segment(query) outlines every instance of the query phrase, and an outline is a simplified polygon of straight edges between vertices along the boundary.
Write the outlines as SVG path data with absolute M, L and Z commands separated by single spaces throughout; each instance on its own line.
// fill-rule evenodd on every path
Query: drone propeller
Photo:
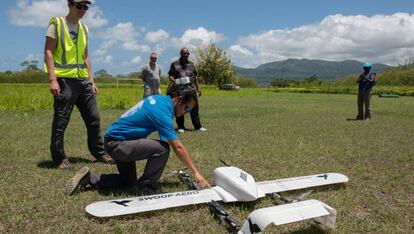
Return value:
M 231 165 L 227 163 L 227 162 L 220 158 L 219 157 L 219 161 L 225 165 L 226 166 L 230 167 Z
M 298 196 L 291 198 L 287 198 L 277 193 L 273 193 L 272 195 L 274 199 L 278 199 L 282 201 L 284 202 L 282 203 L 292 203 L 305 200 L 305 198 L 314 190 L 310 190 L 303 193 Z
M 175 176 L 179 178 L 183 183 L 187 184 L 190 189 L 198 190 L 199 189 L 197 183 L 192 179 L 190 174 L 186 172 L 187 168 L 183 168 L 178 170 L 172 171 L 166 174 L 166 176 Z
M 182 168 L 184 169 L 173 170 L 175 171 L 170 171 L 170 172 L 165 175 L 170 177 L 171 176 L 183 175 L 184 174 L 188 175 L 189 174 L 184 171 L 187 171 L 187 168 Z
M 296 199 L 294 199 L 294 202 L 298 201 L 302 201 L 306 199 L 305 198 L 313 191 L 312 189 L 308 191 L 303 193 L 296 197 Z

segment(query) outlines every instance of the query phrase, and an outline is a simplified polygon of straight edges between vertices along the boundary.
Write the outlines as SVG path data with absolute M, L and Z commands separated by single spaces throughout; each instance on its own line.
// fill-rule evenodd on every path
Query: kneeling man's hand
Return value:
M 211 188 L 211 186 L 208 182 L 200 173 L 196 173 L 194 176 L 196 180 L 197 184 L 199 188 L 204 188 L 206 187 Z

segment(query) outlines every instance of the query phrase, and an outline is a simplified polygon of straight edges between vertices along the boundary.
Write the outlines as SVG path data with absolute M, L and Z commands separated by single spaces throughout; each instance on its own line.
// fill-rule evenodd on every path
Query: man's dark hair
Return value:
M 188 103 L 192 100 L 197 100 L 197 94 L 195 91 L 195 90 L 188 86 L 182 86 L 174 84 L 168 89 L 167 95 L 171 97 L 171 98 L 180 97 L 182 98 L 182 102 L 184 103 Z
M 188 103 L 192 101 L 192 100 L 196 101 L 197 99 L 197 93 L 195 92 L 196 91 L 190 88 L 188 88 L 181 91 L 182 102 L 184 103 Z

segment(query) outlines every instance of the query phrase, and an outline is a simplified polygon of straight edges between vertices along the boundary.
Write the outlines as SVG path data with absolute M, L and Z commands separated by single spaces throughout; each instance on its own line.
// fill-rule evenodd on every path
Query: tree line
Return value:
M 282 78 L 276 78 L 271 81 L 270 84 L 273 87 L 283 88 L 286 87 L 314 87 L 327 85 L 342 86 L 355 86 L 359 74 L 355 74 L 343 77 L 339 77 L 333 81 L 328 81 L 319 79 L 315 74 L 302 80 L 294 80 Z M 389 68 L 378 74 L 377 73 L 376 80 L 377 84 L 388 86 L 414 86 L 414 63 L 410 63 L 396 67 Z
M 244 87 L 256 87 L 257 85 L 255 78 L 236 76 L 230 59 L 224 50 L 213 44 L 197 48 L 195 55 L 195 61 L 199 77 L 200 84 L 215 85 L 219 87 L 224 84 L 232 83 Z M 38 68 L 39 61 L 35 60 L 30 61 L 24 61 L 20 64 L 23 70 L 14 72 L 10 71 L 0 72 L 0 83 L 48 83 L 47 75 L 43 70 Z M 394 68 L 389 68 L 377 75 L 377 83 L 382 85 L 399 86 L 414 86 L 414 63 L 411 62 Z M 292 80 L 281 78 L 276 78 L 271 81 L 269 85 L 276 87 L 298 87 L 321 86 L 327 84 L 331 85 L 354 86 L 357 78 L 359 74 L 343 77 L 339 77 L 334 81 L 322 81 L 315 74 L 302 80 Z M 114 78 L 124 77 L 139 79 L 141 74 L 138 72 L 133 72 L 126 74 L 120 74 L 114 77 L 104 69 L 98 69 L 94 74 L 96 82 L 108 83 L 115 82 Z M 161 80 L 161 84 L 168 84 L 168 77 L 162 75 Z
M 206 46 L 197 48 L 196 53 L 196 61 L 195 61 L 198 73 L 200 83 L 219 86 L 223 84 L 233 83 L 243 87 L 256 87 L 256 81 L 252 78 L 236 76 L 234 74 L 233 67 L 229 58 L 224 50 L 212 44 Z M 22 70 L 15 72 L 10 71 L 0 72 L 0 83 L 47 83 L 48 81 L 47 74 L 43 70 L 38 68 L 39 61 L 35 60 L 23 61 L 21 64 Z M 94 77 L 97 83 L 102 82 L 106 83 L 115 82 L 114 78 L 134 78 L 139 79 L 141 75 L 140 72 L 133 72 L 126 74 L 120 74 L 116 76 L 113 76 L 104 69 L 100 69 L 94 72 Z M 161 84 L 168 84 L 168 77 L 162 75 L 161 80 Z

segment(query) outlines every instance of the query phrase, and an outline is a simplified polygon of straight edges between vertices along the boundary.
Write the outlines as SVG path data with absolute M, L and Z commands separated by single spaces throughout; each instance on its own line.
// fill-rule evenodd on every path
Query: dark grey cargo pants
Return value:
M 154 185 L 160 178 L 168 160 L 170 149 L 170 147 L 168 143 L 164 141 L 153 140 L 149 139 L 141 139 L 126 141 L 114 141 L 105 139 L 105 147 L 106 151 L 115 161 L 119 174 L 110 174 L 94 175 L 93 184 L 97 185 L 100 188 L 113 188 L 127 186 L 135 186 Z M 137 181 L 136 160 L 148 160 L 142 175 Z
M 357 102 L 358 108 L 358 112 L 357 119 L 370 119 L 371 117 L 371 90 L 362 91 L 361 89 L 358 93 L 358 98 Z M 365 114 L 364 111 L 364 104 L 365 106 Z
M 87 142 L 90 153 L 96 158 L 98 158 L 105 153 L 103 144 L 103 140 L 100 127 L 100 117 L 96 98 L 96 94 L 93 93 L 92 83 L 87 79 L 58 78 L 57 80 L 60 86 L 61 92 L 60 96 L 54 96 L 54 113 L 52 127 L 50 150 L 53 161 L 57 164 L 60 164 L 66 157 L 64 149 L 64 132 L 69 122 L 74 105 L 76 105 L 79 110 L 87 128 Z

